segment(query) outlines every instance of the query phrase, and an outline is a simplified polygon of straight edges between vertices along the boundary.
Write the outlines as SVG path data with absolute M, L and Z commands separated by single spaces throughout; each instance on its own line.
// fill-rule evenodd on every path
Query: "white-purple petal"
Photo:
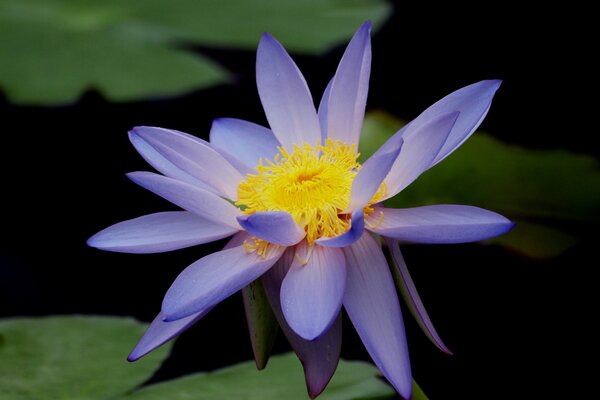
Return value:
M 394 135 L 401 136 L 404 141 L 400 154 L 393 165 L 385 181 L 387 186 L 388 192 L 384 199 L 393 196 L 401 191 L 409 185 L 425 171 L 430 168 L 432 162 L 444 144 L 456 121 L 459 116 L 458 111 L 445 114 L 439 115 L 427 121 L 426 123 L 413 125 L 412 123 L 405 128 Z M 397 139 L 393 137 L 389 141 L 394 141 Z
M 502 82 L 499 80 L 485 80 L 464 87 L 446 96 L 431 106 L 415 119 L 410 124 L 419 125 L 426 123 L 433 118 L 445 113 L 459 111 L 460 115 L 446 141 L 431 164 L 434 165 L 440 162 L 463 143 L 478 127 L 485 117 L 491 106 L 492 99 Z
M 352 212 L 350 229 L 343 234 L 335 237 L 329 238 L 325 237 L 317 240 L 314 242 L 321 246 L 338 248 L 347 246 L 357 241 L 362 235 L 365 226 L 363 208 L 357 208 Z
M 151 214 L 117 223 L 97 233 L 88 240 L 87 244 L 99 249 L 117 252 L 132 253 L 154 253 L 170 251 L 213 241 L 235 234 L 239 230 L 222 224 L 213 222 L 186 211 L 175 211 Z
M 195 323 L 211 310 L 206 310 L 175 321 L 167 322 L 163 320 L 164 316 L 162 313 L 159 313 L 149 326 L 144 334 L 127 358 L 128 361 L 132 362 L 137 360 L 169 341 L 176 337 Z
M 318 110 L 318 116 L 322 135 L 322 139 L 323 143 L 327 138 L 328 120 L 328 112 L 329 100 L 331 92 L 331 88 L 333 83 L 333 77 L 327 85 L 320 102 Z
M 305 340 L 313 340 L 321 335 L 333 322 L 340 312 L 346 281 L 346 271 L 344 257 L 342 251 L 336 248 L 327 248 L 316 245 L 310 246 L 304 242 L 296 246 L 296 256 L 281 285 L 281 303 L 283 314 L 290 327 Z
M 226 200 L 213 193 L 190 184 L 178 180 L 153 173 L 147 172 L 133 172 L 126 175 L 134 182 L 171 202 L 176 205 L 199 216 L 216 223 L 239 229 L 239 225 L 236 218 L 242 214 L 242 212 Z
M 286 246 L 291 246 L 299 242 L 305 237 L 306 233 L 303 229 L 299 227 L 290 214 L 282 211 L 267 211 L 265 212 L 259 212 L 246 216 L 240 216 L 237 218 L 239 225 L 251 235 L 268 242 Z
M 244 174 L 252 172 L 258 164 L 260 159 L 266 159 L 273 160 L 275 155 L 278 153 L 277 147 L 281 145 L 270 130 L 257 124 L 239 119 L 229 118 L 221 118 L 213 121 L 210 133 L 210 142 L 211 146 L 221 153 L 229 162 Z
M 255 252 L 249 253 L 245 245 L 241 245 L 208 255 L 192 264 L 180 273 L 165 295 L 162 306 L 162 311 L 166 320 L 177 320 L 206 309 L 210 308 L 244 287 L 262 275 L 274 264 L 284 251 L 284 247 L 273 245 L 269 246 L 266 255 L 259 255 Z M 252 239 L 247 235 L 248 240 Z
M 342 334 L 341 312 L 328 330 L 315 340 L 309 341 L 302 338 L 293 331 L 287 323 L 283 314 L 280 301 L 280 290 L 281 284 L 293 261 L 295 252 L 295 248 L 289 248 L 272 268 L 263 275 L 262 279 L 267 296 L 278 321 L 286 337 L 303 365 L 304 372 L 309 396 L 313 399 L 319 395 L 325 388 L 336 370 L 340 355 Z
M 358 145 L 361 130 L 363 122 L 368 91 L 371 62 L 371 45 L 370 40 L 371 22 L 365 22 L 358 30 L 347 47 L 335 74 L 329 99 L 327 133 L 323 135 L 334 140 L 340 140 L 346 143 Z
M 381 235 L 399 240 L 411 242 L 436 244 L 473 242 L 492 238 L 504 234 L 514 227 L 514 223 L 497 213 L 476 207 L 461 205 L 434 205 L 420 207 L 400 209 L 381 208 L 383 219 L 380 224 L 367 228 Z M 371 218 L 376 218 L 375 214 L 380 214 L 375 212 Z M 374 219 L 368 222 L 375 223 Z
M 400 307 L 392 277 L 384 255 L 379 245 L 366 231 L 359 241 L 343 250 L 346 259 L 347 271 L 347 286 L 343 303 L 350 318 L 366 348 L 378 368 L 394 387 L 399 394 L 406 399 L 411 399 L 412 381 L 408 349 Z
M 137 136 L 146 142 L 159 154 L 179 169 L 207 185 L 216 193 L 233 200 L 237 199 L 237 188 L 243 177 L 224 157 L 203 140 L 178 131 L 160 128 L 141 126 L 133 129 L 130 133 L 130 137 Z
M 417 321 L 418 324 L 426 335 L 434 345 L 447 354 L 452 355 L 452 353 L 444 343 L 437 332 L 423 304 L 419 294 L 406 265 L 399 248 L 398 242 L 392 239 L 384 238 L 392 256 L 395 265 L 391 267 L 395 269 L 398 277 L 397 283 L 399 284 L 399 288 L 407 304 L 409 309 Z
M 151 166 L 164 175 L 202 188 L 215 193 L 215 189 L 186 172 L 171 162 L 163 155 L 156 150 L 153 146 L 143 139 L 132 130 L 129 133 L 129 138 L 134 147 L 140 154 Z
M 397 159 L 402 156 L 403 138 L 395 139 L 388 143 L 395 143 L 393 147 L 387 144 L 383 146 L 364 163 L 362 168 L 357 174 L 352 184 L 350 201 L 348 209 L 352 210 L 365 207 L 373 197 L 392 168 Z
M 262 37 L 257 50 L 256 73 L 258 92 L 269 124 L 275 136 L 284 147 L 291 151 L 294 143 L 300 145 L 304 142 L 314 145 L 320 143 L 321 137 L 320 127 L 312 97 L 306 82 L 299 69 L 280 43 L 266 32 Z

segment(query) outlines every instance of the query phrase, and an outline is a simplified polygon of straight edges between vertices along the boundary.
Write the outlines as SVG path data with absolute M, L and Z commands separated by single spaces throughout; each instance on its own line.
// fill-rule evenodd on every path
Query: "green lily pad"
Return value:
M 40 318 L 20 318 L 0 320 L 0 398 L 8 400 L 55 400 L 59 399 L 78 400 L 96 400 L 111 399 L 128 392 L 148 380 L 159 367 L 168 354 L 171 346 L 167 345 L 136 363 L 132 364 L 126 361 L 126 356 L 144 332 L 146 325 L 127 318 L 63 316 Z
M 495 242 L 530 256 L 540 258 L 556 256 L 573 244 L 574 238 L 539 222 L 557 220 L 583 222 L 598 222 L 600 218 L 600 163 L 592 157 L 561 150 L 531 150 L 504 143 L 485 133 L 477 132 L 448 158 L 424 174 L 406 189 L 385 203 L 391 207 L 410 207 L 446 203 L 475 205 L 501 213 L 512 219 L 528 222 Z M 403 122 L 381 111 L 367 114 L 360 144 L 361 157 L 366 158 L 371 154 L 388 138 L 403 126 Z
M 272 356 L 267 367 L 258 373 L 254 362 L 247 362 L 213 372 L 190 375 L 166 382 L 148 386 L 124 397 L 119 400 L 181 400 L 185 399 L 204 400 L 223 399 L 242 400 L 306 400 L 308 396 L 306 390 L 301 364 L 293 352 L 281 355 Z M 319 400 L 381 399 L 390 398 L 394 393 L 393 388 L 377 378 L 379 372 L 375 367 L 367 363 L 342 360 L 332 380 L 325 391 L 319 396 Z
M 255 0 L 250 2 L 243 0 L 214 1 L 210 0 L 108 0 L 100 2 L 89 0 L 0 0 L 0 87 L 11 102 L 22 104 L 61 104 L 75 101 L 85 90 L 96 89 L 111 101 L 129 101 L 149 97 L 174 96 L 227 81 L 230 74 L 221 67 L 200 54 L 193 54 L 184 46 L 198 45 L 248 49 L 255 49 L 263 31 L 272 32 L 289 50 L 310 53 L 319 52 L 348 39 L 363 21 L 369 19 L 378 27 L 390 13 L 391 6 L 383 0 L 354 0 L 347 2 L 332 0 Z
M 129 318 L 105 317 L 57 316 L 37 318 L 16 318 L 0 320 L 0 392 L 2 400 L 133 400 L 224 399 L 291 400 L 308 398 L 301 364 L 293 353 L 272 356 L 266 369 L 257 372 L 255 362 L 249 361 L 209 373 L 198 373 L 140 388 L 153 374 L 168 355 L 171 345 L 166 345 L 135 363 L 129 363 L 124 359 L 147 326 Z M 381 378 L 381 374 L 373 365 L 363 362 L 340 360 L 336 373 L 327 388 L 319 398 L 325 400 L 391 399 L 395 391 Z M 413 381 L 414 399 L 427 400 L 417 384 Z

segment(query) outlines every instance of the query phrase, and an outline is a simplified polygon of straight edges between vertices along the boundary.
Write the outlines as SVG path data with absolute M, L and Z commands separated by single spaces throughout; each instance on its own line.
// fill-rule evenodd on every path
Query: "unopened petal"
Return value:
M 213 222 L 186 211 L 150 214 L 118 223 L 107 228 L 97 233 L 88 240 L 88 245 L 104 250 L 128 253 L 154 253 L 170 251 L 213 241 L 235 234 L 239 230 L 222 224 Z

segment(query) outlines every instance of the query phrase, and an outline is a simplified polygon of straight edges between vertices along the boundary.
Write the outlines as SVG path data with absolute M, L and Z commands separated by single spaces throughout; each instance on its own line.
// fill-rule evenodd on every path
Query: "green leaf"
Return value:
M 389 207 L 409 207 L 444 203 L 465 204 L 478 206 L 499 212 L 515 220 L 558 220 L 596 222 L 600 220 L 600 163 L 592 157 L 561 150 L 531 150 L 504 143 L 485 133 L 477 132 L 448 158 L 424 174 L 400 194 L 387 201 Z M 496 242 L 533 257 L 548 257 L 556 255 L 570 246 L 574 241 L 569 236 L 547 227 L 529 224 L 502 238 Z M 402 126 L 402 122 L 386 114 L 378 112 L 368 114 L 365 123 L 359 148 L 364 155 L 370 155 L 382 143 Z M 527 236 L 530 240 L 522 240 Z
M 65 317 L 21 318 L 0 320 L 0 391 L 2 399 L 11 400 L 61 400 L 96 400 L 111 399 L 137 387 L 152 376 L 169 352 L 170 346 L 166 346 L 134 364 L 126 362 L 126 356 L 146 329 L 145 325 L 128 318 L 63 316 Z
M 546 259 L 556 257 L 560 255 L 578 242 L 574 237 L 553 228 L 541 224 L 516 220 L 516 226 L 513 230 L 506 234 L 494 239 L 493 242 L 504 246 L 509 249 L 532 258 L 539 259 Z
M 258 372 L 253 362 L 247 362 L 210 373 L 196 374 L 143 388 L 123 398 L 122 400 L 177 400 L 190 399 L 199 400 L 207 399 L 282 400 L 308 399 L 301 364 L 292 352 L 272 357 L 266 369 Z M 394 392 L 392 388 L 377 377 L 379 372 L 373 365 L 362 362 L 341 361 L 335 375 L 325 391 L 318 400 L 328 400 L 373 399 L 390 398 Z
M 413 382 L 413 389 L 412 400 L 428 400 L 428 398 L 420 387 L 414 379 Z
M 371 111 L 366 114 L 364 121 L 359 143 L 359 162 L 363 163 L 396 132 L 406 124 L 404 122 L 383 111 Z
M 243 298 L 253 351 L 257 368 L 261 370 L 265 368 L 275 341 L 279 326 L 275 316 L 268 301 L 262 282 L 260 280 L 256 280 L 242 290 Z
M 319 52 L 348 39 L 364 20 L 371 19 L 378 28 L 390 13 L 391 6 L 383 0 L 353 0 L 345 3 L 335 0 L 230 0 L 226 1 L 206 0 L 108 0 L 100 2 L 89 0 L 32 0 L 22 1 L 0 0 L 0 86 L 11 101 L 21 104 L 59 104 L 75 101 L 85 90 L 96 89 L 113 101 L 128 101 L 148 97 L 172 96 L 227 81 L 229 75 L 224 69 L 200 54 L 192 54 L 185 46 L 198 45 L 248 49 L 256 48 L 260 35 L 265 31 L 272 32 L 289 50 L 310 53 Z

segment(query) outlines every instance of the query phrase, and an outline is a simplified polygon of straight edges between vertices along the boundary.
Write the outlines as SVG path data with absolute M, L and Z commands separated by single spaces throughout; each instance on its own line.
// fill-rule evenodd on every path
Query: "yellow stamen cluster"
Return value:
M 344 213 L 349 204 L 352 183 L 361 166 L 357 161 L 358 154 L 354 146 L 328 139 L 324 145 L 312 146 L 308 144 L 295 145 L 291 153 L 284 148 L 280 148 L 273 161 L 261 159 L 255 173 L 248 174 L 238 187 L 238 199 L 236 203 L 247 215 L 264 211 L 284 211 L 289 213 L 299 225 L 305 228 L 309 244 L 322 237 L 333 237 L 344 233 L 349 229 L 350 219 L 348 214 Z M 365 209 L 365 213 L 373 213 L 370 204 L 384 197 L 386 189 L 383 184 Z

